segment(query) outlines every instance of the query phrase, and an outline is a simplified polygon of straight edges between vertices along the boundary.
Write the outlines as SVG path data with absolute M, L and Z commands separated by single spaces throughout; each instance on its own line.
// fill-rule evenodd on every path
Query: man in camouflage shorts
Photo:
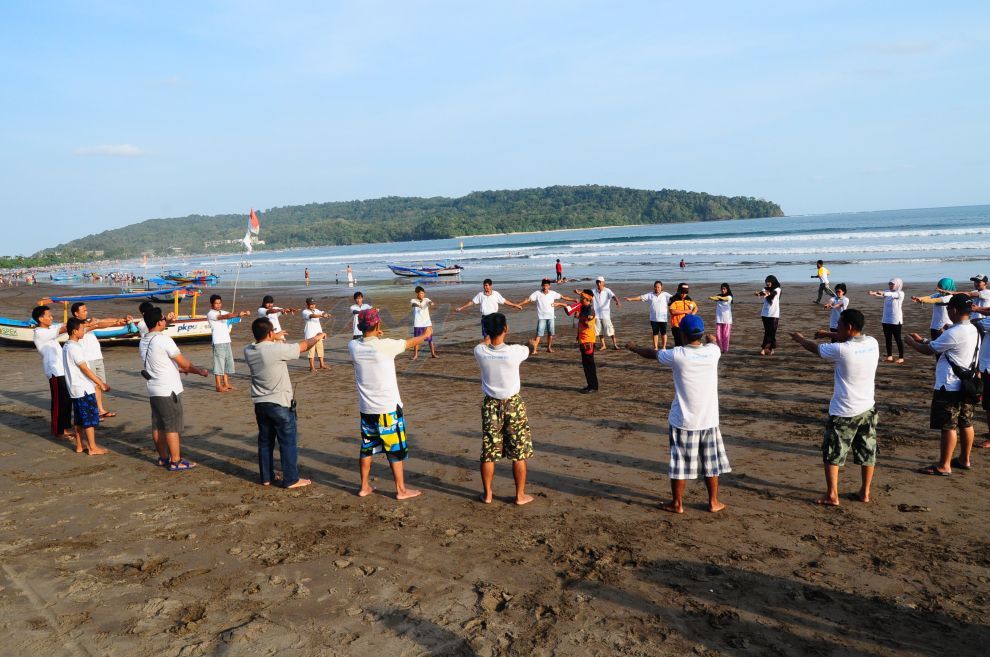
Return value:
M 513 474 L 516 488 L 515 503 L 521 505 L 531 502 L 533 497 L 525 493 L 526 460 L 533 455 L 532 439 L 525 406 L 519 395 L 520 387 L 519 365 L 529 357 L 530 347 L 504 344 L 508 331 L 505 315 L 500 313 L 493 313 L 483 317 L 485 333 L 491 338 L 490 344 L 478 344 L 473 352 L 481 370 L 482 388 L 485 395 L 482 404 L 482 431 L 483 435 L 480 467 L 483 486 L 482 501 L 489 505 L 493 499 L 492 486 L 496 461 L 506 457 L 513 461 Z

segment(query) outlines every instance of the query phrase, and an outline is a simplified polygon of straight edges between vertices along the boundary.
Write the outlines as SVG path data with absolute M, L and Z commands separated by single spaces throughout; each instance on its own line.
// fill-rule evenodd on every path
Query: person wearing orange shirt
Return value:
M 582 364 L 586 378 L 587 386 L 579 391 L 583 394 L 592 393 L 598 391 L 599 385 L 594 357 L 594 351 L 596 340 L 596 318 L 594 308 L 594 294 L 589 288 L 580 292 L 581 307 L 577 314 L 578 318 L 578 327 L 577 338 L 581 355 Z
M 684 346 L 684 342 L 682 333 L 680 329 L 680 324 L 685 316 L 697 314 L 698 310 L 697 304 L 693 301 L 689 295 L 689 285 L 686 283 L 680 283 L 674 297 L 669 306 L 670 326 L 672 334 L 674 338 L 675 346 Z

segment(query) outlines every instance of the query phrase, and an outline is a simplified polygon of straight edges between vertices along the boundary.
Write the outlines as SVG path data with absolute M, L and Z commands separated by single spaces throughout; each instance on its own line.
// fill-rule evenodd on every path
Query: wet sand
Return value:
M 184 455 L 201 465 L 190 472 L 170 473 L 154 466 L 145 385 L 133 345 L 104 348 L 111 387 L 106 406 L 120 414 L 97 431 L 110 456 L 75 455 L 69 443 L 48 437 L 48 390 L 35 349 L 0 346 L 5 373 L 0 400 L 0 637 L 6 654 L 85 655 L 651 655 L 984 655 L 990 634 L 983 612 L 990 599 L 987 455 L 976 449 L 973 470 L 938 479 L 914 472 L 937 455 L 937 433 L 926 428 L 934 360 L 909 351 L 905 366 L 880 364 L 877 389 L 881 454 L 870 505 L 852 501 L 860 476 L 852 462 L 841 472 L 841 508 L 815 506 L 823 488 L 819 445 L 832 384 L 831 367 L 789 340 L 785 332 L 827 326 L 827 312 L 812 306 L 816 285 L 784 288 L 779 354 L 768 360 L 757 356 L 761 332 L 754 286 L 737 285 L 732 348 L 720 367 L 721 426 L 734 472 L 721 478 L 723 513 L 707 514 L 702 482 L 689 483 L 684 516 L 670 515 L 657 507 L 668 498 L 666 418 L 673 391 L 669 372 L 626 351 L 597 353 L 602 391 L 587 397 L 576 393 L 584 384 L 571 320 L 558 313 L 558 351 L 526 361 L 521 374 L 537 453 L 529 464 L 530 506 L 514 507 L 509 463 L 497 466 L 494 505 L 479 504 L 480 384 L 471 350 L 478 337 L 478 311 L 451 312 L 478 291 L 469 285 L 429 288 L 441 359 L 397 360 L 411 449 L 407 485 L 425 491 L 421 498 L 398 503 L 384 460 L 373 467 L 377 495 L 356 498 L 358 423 L 353 373 L 345 351 L 350 332 L 347 287 L 313 288 L 322 308 L 335 313 L 327 356 L 333 370 L 311 375 L 303 358 L 290 366 L 299 406 L 301 470 L 315 485 L 294 491 L 257 485 L 256 430 L 241 351 L 250 334 L 247 324 L 235 328 L 236 392 L 217 395 L 211 378 L 186 377 Z M 620 340 L 650 344 L 647 304 L 625 303 L 612 313 Z M 389 336 L 409 335 L 411 286 L 367 301 L 385 308 Z M 46 288 L 0 289 L 0 315 L 23 318 Z M 880 300 L 866 297 L 864 286 L 850 286 L 851 305 L 866 312 L 869 334 L 879 335 Z M 512 341 L 524 342 L 535 326 L 535 308 L 507 311 Z M 931 308 L 905 304 L 905 330 L 926 334 Z M 209 342 L 181 345 L 194 363 L 210 367 Z M 134 310 L 138 304 L 91 303 L 96 317 Z M 712 287 L 693 289 L 708 323 L 713 319 Z M 300 306 L 306 289 L 277 289 L 279 304 Z M 622 297 L 648 291 L 648 286 L 609 284 Z M 253 308 L 259 290 L 238 293 L 238 309 Z M 282 322 L 294 339 L 302 337 L 298 315 Z M 515 302 L 536 287 L 498 289 Z M 987 426 L 977 417 L 978 441 Z

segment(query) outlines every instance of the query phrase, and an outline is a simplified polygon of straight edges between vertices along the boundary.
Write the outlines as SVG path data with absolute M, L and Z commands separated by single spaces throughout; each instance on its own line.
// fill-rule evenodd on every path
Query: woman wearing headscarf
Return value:
M 899 278 L 892 278 L 888 284 L 888 290 L 869 290 L 869 295 L 884 298 L 884 306 L 881 322 L 885 339 L 886 355 L 885 362 L 895 362 L 892 353 L 892 341 L 896 342 L 898 353 L 897 364 L 904 363 L 902 334 L 903 316 L 902 306 L 905 295 L 903 291 L 903 281 Z
M 949 320 L 946 308 L 948 301 L 956 291 L 954 280 L 946 277 L 940 279 L 936 284 L 934 294 L 921 297 L 912 296 L 911 300 L 916 303 L 933 304 L 932 317 L 930 328 L 930 340 L 936 340 L 942 332 L 944 327 L 953 323 Z
M 776 347 L 776 335 L 779 323 L 780 311 L 780 298 L 781 288 L 778 279 L 772 275 L 766 276 L 764 289 L 754 293 L 755 295 L 763 298 L 763 306 L 761 312 L 761 318 L 764 329 L 764 333 L 761 347 L 760 355 L 772 355 Z

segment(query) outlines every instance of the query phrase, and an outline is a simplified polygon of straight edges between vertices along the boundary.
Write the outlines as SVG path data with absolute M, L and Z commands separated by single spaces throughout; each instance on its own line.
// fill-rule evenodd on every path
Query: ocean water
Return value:
M 345 280 L 346 265 L 351 266 L 360 285 L 410 284 L 411 279 L 395 278 L 385 263 L 412 265 L 450 262 L 465 267 L 459 282 L 475 284 L 488 277 L 499 283 L 536 282 L 544 276 L 553 276 L 555 259 L 560 258 L 566 277 L 582 279 L 603 275 L 610 280 L 650 282 L 661 278 L 668 286 L 681 280 L 696 282 L 755 282 L 772 273 L 783 282 L 809 283 L 818 258 L 825 260 L 833 282 L 880 282 L 896 276 L 910 282 L 932 284 L 943 276 L 953 277 L 969 288 L 968 277 L 990 271 L 990 205 L 944 208 L 900 210 L 559 231 L 506 235 L 473 236 L 455 239 L 266 251 L 236 256 L 198 256 L 154 262 L 144 269 L 139 262 L 127 262 L 123 268 L 152 276 L 162 269 L 209 269 L 221 276 L 222 285 L 231 285 L 235 277 L 244 287 L 303 282 L 303 269 L 308 266 L 314 286 Z M 678 265 L 682 258 L 688 263 L 683 270 Z

